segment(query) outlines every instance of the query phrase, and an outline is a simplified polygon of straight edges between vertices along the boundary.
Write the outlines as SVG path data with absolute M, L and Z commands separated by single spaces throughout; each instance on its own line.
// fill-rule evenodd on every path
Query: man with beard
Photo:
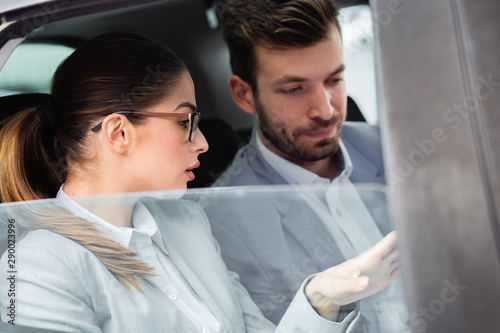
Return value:
M 250 201 L 214 196 L 203 203 L 212 225 L 213 233 L 220 245 L 222 255 L 229 269 L 237 272 L 242 282 L 266 317 L 276 323 L 281 319 L 300 281 L 309 275 L 358 256 L 379 241 L 391 228 L 382 192 L 373 191 L 357 192 L 352 183 L 385 183 L 379 128 L 362 123 L 345 123 L 347 104 L 340 26 L 337 20 L 338 10 L 331 0 L 300 0 L 278 1 L 269 0 L 235 1 L 230 0 L 223 15 L 224 38 L 229 48 L 233 73 L 229 80 L 233 99 L 242 110 L 255 116 L 256 124 L 250 142 L 239 150 L 230 166 L 212 186 L 278 185 L 282 184 L 323 185 L 324 192 L 299 191 L 297 195 L 282 194 Z M 360 302 L 363 320 L 359 320 L 356 329 L 363 332 L 404 332 L 407 319 L 404 307 L 383 294 L 386 290 Z M 347 315 L 354 306 L 342 308 Z

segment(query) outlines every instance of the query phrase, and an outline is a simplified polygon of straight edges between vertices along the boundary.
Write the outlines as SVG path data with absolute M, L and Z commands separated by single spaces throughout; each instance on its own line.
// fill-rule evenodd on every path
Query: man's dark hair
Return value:
M 263 47 L 281 49 L 304 47 L 326 40 L 333 24 L 340 32 L 340 28 L 337 18 L 339 12 L 332 0 L 229 0 L 223 15 L 224 33 L 224 39 L 229 49 L 233 74 L 237 75 L 251 85 L 254 90 L 256 85 L 255 80 L 255 46 L 259 45 Z

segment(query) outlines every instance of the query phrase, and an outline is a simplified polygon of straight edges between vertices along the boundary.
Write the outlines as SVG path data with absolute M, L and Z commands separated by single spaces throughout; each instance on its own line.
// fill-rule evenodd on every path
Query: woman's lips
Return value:
M 191 171 L 186 170 L 185 173 L 189 180 L 190 181 L 191 181 L 195 179 L 195 176 L 193 172 Z
M 197 163 L 187 169 L 185 172 L 186 175 L 189 179 L 191 181 L 195 179 L 195 175 L 192 171 L 200 166 L 200 162 L 197 162 Z

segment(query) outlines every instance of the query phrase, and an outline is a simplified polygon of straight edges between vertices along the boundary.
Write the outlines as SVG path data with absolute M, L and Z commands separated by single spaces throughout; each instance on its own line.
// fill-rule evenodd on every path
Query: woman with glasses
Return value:
M 356 300 L 360 292 L 373 293 L 381 289 L 397 275 L 391 263 L 395 261 L 394 239 L 387 239 L 354 264 L 345 263 L 306 280 L 277 328 L 264 318 L 234 274 L 226 269 L 204 213 L 195 203 L 183 200 L 163 201 L 145 198 L 131 207 L 94 204 L 92 212 L 75 201 L 80 196 L 186 188 L 186 183 L 194 178 L 193 170 L 199 166 L 198 156 L 209 148 L 204 136 L 197 128 L 200 115 L 197 110 L 193 83 L 185 65 L 170 49 L 144 36 L 127 33 L 108 33 L 88 41 L 63 62 L 54 75 L 50 96 L 41 101 L 37 107 L 22 111 L 4 122 L 0 134 L 0 189 L 3 203 L 58 197 L 61 206 L 26 223 L 27 231 L 16 245 L 18 262 L 16 281 L 16 324 L 67 332 L 268 332 L 277 331 L 344 332 L 359 316 Z M 368 277 L 360 277 L 361 271 L 352 268 L 369 259 L 373 261 L 371 276 L 380 279 L 378 287 L 368 288 Z M 8 280 L 0 279 L 1 320 L 9 321 Z M 1 265 L 6 268 L 8 258 L 4 254 Z M 345 289 L 331 288 L 345 284 Z

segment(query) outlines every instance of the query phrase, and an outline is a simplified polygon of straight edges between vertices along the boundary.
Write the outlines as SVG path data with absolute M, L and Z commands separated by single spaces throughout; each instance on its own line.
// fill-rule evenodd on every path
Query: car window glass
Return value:
M 16 48 L 0 72 L 0 96 L 8 95 L 18 93 L 49 93 L 50 89 L 51 79 L 59 64 L 74 51 L 74 48 L 63 45 L 40 43 L 25 43 Z
M 376 95 L 375 82 L 374 51 L 374 43 L 372 14 L 369 6 L 361 5 L 341 9 L 339 17 L 343 36 L 344 56 L 344 62 L 346 66 L 345 75 L 347 94 L 354 99 L 369 124 L 378 124 L 378 116 Z
M 46 308 L 47 300 L 35 295 L 54 295 L 56 300 L 59 291 L 82 295 L 102 304 L 129 301 L 129 291 L 100 265 L 94 267 L 88 255 L 80 256 L 84 250 L 76 243 L 57 235 L 37 229 L 62 230 L 71 239 L 71 223 L 82 223 L 83 219 L 90 222 L 108 237 L 118 240 L 126 229 L 114 227 L 106 221 L 111 217 L 114 222 L 126 221 L 115 210 L 125 209 L 130 211 L 132 222 L 138 232 L 153 236 L 157 227 L 160 233 L 152 238 L 161 247 L 166 246 L 169 255 L 176 251 L 185 258 L 196 258 L 196 265 L 207 262 L 219 262 L 217 249 L 221 249 L 223 259 L 231 270 L 241 273 L 248 268 L 250 273 L 240 274 L 240 280 L 266 316 L 277 321 L 305 279 L 312 274 L 338 264 L 367 250 L 393 229 L 387 204 L 385 188 L 381 186 L 355 186 L 348 183 L 344 186 L 317 186 L 297 185 L 214 188 L 120 194 L 53 199 L 0 204 L 0 251 L 3 276 L 9 272 L 14 283 L 15 294 L 1 293 L 2 304 L 30 304 L 31 326 L 48 329 L 50 322 L 50 311 L 57 311 L 63 323 L 75 326 L 73 331 L 83 331 L 72 313 L 64 308 L 75 304 L 73 298 L 66 298 L 62 304 L 52 301 L 50 310 Z M 397 279 L 387 290 L 361 302 L 362 314 L 374 324 L 384 328 L 394 325 L 398 327 L 405 326 L 408 319 L 401 279 Z M 29 258 L 27 254 L 35 247 L 57 256 L 65 264 L 57 268 Z M 175 315 L 175 307 L 154 307 L 148 314 L 162 317 Z M 153 303 L 158 292 L 148 284 L 138 281 L 145 297 Z M 34 288 L 22 273 L 31 268 L 40 272 L 32 277 L 37 281 Z M 133 250 L 142 253 L 139 258 L 151 258 L 135 242 L 131 241 L 128 246 Z M 202 269 L 208 282 L 217 278 L 210 267 Z M 132 316 L 137 306 L 122 308 L 119 314 Z M 86 287 L 106 290 L 106 293 L 90 293 L 78 283 L 85 283 Z M 106 316 L 112 317 L 114 308 L 102 305 Z M 20 306 L 11 317 L 22 317 L 23 311 Z M 112 324 L 120 328 L 128 323 L 118 320 Z M 56 330 L 68 330 L 69 326 L 62 325 L 57 327 L 49 326 Z M 69 229 L 56 229 L 62 220 Z M 74 275 L 86 277 L 75 283 Z M 382 328 L 381 332 L 403 332 Z M 265 280 L 260 274 L 269 274 Z M 96 277 L 103 274 L 109 278 Z M 212 233 L 218 243 L 213 242 Z

